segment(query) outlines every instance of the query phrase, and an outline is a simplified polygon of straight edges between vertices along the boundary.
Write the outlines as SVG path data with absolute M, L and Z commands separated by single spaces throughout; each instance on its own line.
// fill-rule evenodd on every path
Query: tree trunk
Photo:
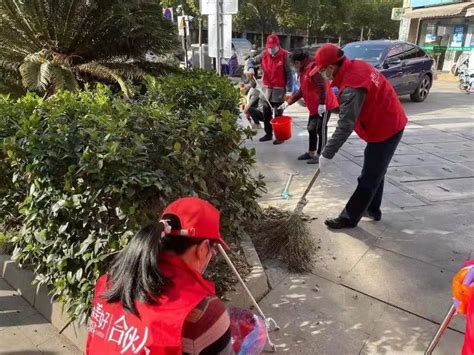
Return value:
M 310 23 L 308 20 L 308 23 L 306 27 L 306 46 L 309 46 L 310 45 L 309 41 L 310 29 Z

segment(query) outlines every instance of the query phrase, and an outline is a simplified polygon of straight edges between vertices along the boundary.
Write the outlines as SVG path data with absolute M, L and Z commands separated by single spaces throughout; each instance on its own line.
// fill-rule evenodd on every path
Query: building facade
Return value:
M 399 38 L 403 40 L 418 44 L 435 58 L 438 70 L 449 71 L 460 55 L 464 52 L 468 52 L 474 49 L 474 0 L 404 0 L 404 13 L 401 20 Z

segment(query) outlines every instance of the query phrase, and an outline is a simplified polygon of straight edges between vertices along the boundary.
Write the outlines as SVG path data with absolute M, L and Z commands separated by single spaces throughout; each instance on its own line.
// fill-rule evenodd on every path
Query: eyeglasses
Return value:
M 214 241 L 209 240 L 208 244 L 210 249 L 211 254 L 212 252 L 212 257 L 216 256 L 218 254 L 217 243 L 218 242 Z

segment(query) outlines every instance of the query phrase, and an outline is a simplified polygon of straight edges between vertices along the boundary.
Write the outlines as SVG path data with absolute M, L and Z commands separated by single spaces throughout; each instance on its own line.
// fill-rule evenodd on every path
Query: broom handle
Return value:
M 255 299 L 243 280 L 235 267 L 225 251 L 222 246 L 223 245 L 218 244 L 217 246 L 219 251 L 224 258 L 226 262 L 233 272 L 241 284 L 251 300 L 253 305 L 264 320 L 266 319 L 266 318 L 262 310 L 259 306 Z
M 439 327 L 436 333 L 424 354 L 427 355 L 431 355 L 441 338 L 449 324 L 456 312 L 454 305 L 451 305 L 451 306 Z
M 305 199 L 308 193 L 309 193 L 320 174 L 320 168 L 318 167 L 310 182 L 300 200 L 300 201 Z M 322 144 L 321 155 L 324 150 L 326 143 L 326 125 L 328 113 L 326 112 L 325 112 L 322 119 L 322 138 L 321 136 L 322 142 Z
M 265 92 L 258 82 L 258 81 L 254 76 L 253 80 L 257 83 L 256 84 L 261 92 L 263 97 L 265 98 L 265 100 L 268 104 L 270 109 L 272 109 L 272 112 L 273 118 L 276 117 L 276 110 L 270 102 L 268 98 L 266 97 Z

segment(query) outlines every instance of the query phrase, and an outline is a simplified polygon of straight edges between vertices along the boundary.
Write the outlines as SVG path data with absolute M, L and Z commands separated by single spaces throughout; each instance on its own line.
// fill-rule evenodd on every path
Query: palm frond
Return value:
M 26 62 L 20 65 L 20 70 L 22 81 L 23 86 L 30 90 L 35 90 L 39 87 L 38 82 L 39 84 L 41 74 L 40 73 L 40 64 L 35 62 Z
M 129 85 L 124 78 L 120 75 L 118 71 L 96 62 L 92 62 L 84 64 L 75 67 L 78 71 L 89 74 L 103 80 L 107 80 L 118 84 L 123 92 L 124 96 L 128 98 L 132 96 L 132 91 Z
M 38 61 L 25 61 L 20 67 L 20 71 L 22 78 L 22 82 L 25 87 L 30 90 L 37 91 L 45 91 L 50 83 L 51 81 L 51 71 L 48 63 L 42 63 Z
M 117 83 L 127 97 L 131 94 L 131 87 L 127 81 L 141 79 L 147 74 L 159 75 L 174 69 L 165 65 L 148 62 L 145 55 L 149 50 L 158 55 L 178 47 L 176 32 L 172 23 L 163 19 L 159 2 L 132 0 L 0 0 L 0 68 L 15 68 L 14 75 L 21 79 L 26 88 L 40 91 L 62 89 L 77 90 L 82 72 L 100 81 Z
M 75 91 L 79 89 L 79 85 L 74 74 L 69 68 L 65 68 L 58 65 L 52 65 L 51 69 L 53 73 L 52 80 L 55 90 L 62 90 Z

